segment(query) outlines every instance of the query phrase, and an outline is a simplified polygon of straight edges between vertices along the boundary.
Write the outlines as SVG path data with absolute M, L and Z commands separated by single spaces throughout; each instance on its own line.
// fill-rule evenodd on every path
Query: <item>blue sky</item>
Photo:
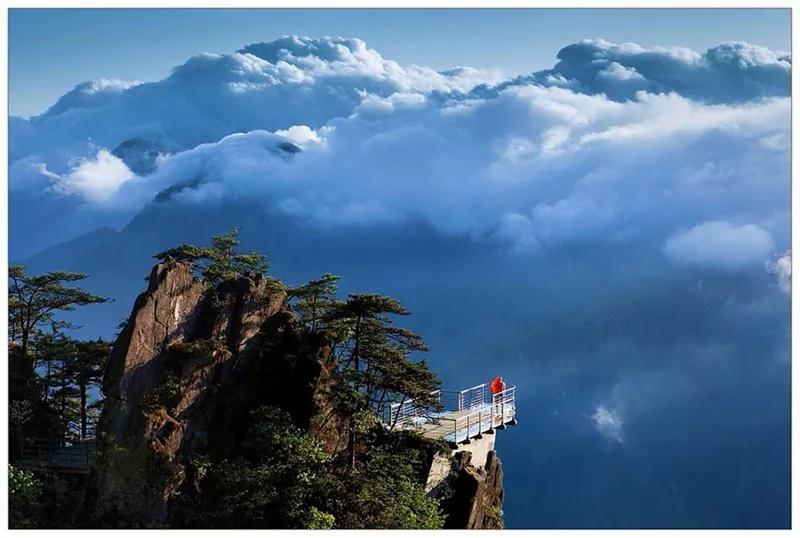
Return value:
M 318 36 L 358 36 L 385 56 L 404 64 L 419 63 L 438 69 L 459 65 L 500 69 L 509 75 L 526 73 L 551 66 L 559 49 L 566 44 L 592 36 L 615 42 L 632 41 L 644 46 L 684 46 L 700 51 L 725 41 L 741 40 L 779 50 L 789 50 L 790 11 L 786 9 L 680 10 L 676 9 L 520 10 L 358 10 L 288 10 L 86 9 L 61 10 L 11 9 L 9 19 L 10 112 L 14 115 L 34 115 L 42 112 L 76 83 L 103 78 L 150 81 L 164 78 L 171 68 L 202 51 L 228 53 L 250 42 L 269 41 L 283 34 Z

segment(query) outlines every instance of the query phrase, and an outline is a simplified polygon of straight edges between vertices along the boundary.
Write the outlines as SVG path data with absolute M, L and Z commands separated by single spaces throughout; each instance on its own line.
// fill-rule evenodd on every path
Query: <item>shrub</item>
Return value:
M 36 477 L 34 473 L 9 465 L 9 527 L 14 528 L 35 528 L 37 524 L 39 505 L 42 489 L 42 484 Z
M 168 408 L 172 407 L 177 404 L 181 396 L 181 389 L 179 381 L 177 377 L 173 372 L 166 371 L 160 384 L 145 391 L 140 401 L 141 405 L 146 408 L 155 408 L 161 406 Z

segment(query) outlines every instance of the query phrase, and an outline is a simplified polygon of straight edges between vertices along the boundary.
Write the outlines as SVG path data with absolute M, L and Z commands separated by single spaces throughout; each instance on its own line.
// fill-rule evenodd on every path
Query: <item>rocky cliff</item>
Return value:
M 316 439 L 333 455 L 346 445 L 346 428 L 332 414 L 327 392 L 333 365 L 324 338 L 305 333 L 286 302 L 286 290 L 279 282 L 264 276 L 245 276 L 213 286 L 194 278 L 190 265 L 171 261 L 153 267 L 147 290 L 137 298 L 132 313 L 116 341 L 104 381 L 105 404 L 98 430 L 98 450 L 80 516 L 84 525 L 94 527 L 170 527 L 172 499 L 198 492 L 203 457 L 221 460 L 234 456 L 247 430 L 250 413 L 261 405 L 272 405 L 286 411 L 296 425 Z M 493 452 L 482 470 L 454 458 L 452 494 L 442 501 L 448 528 L 496 528 L 501 525 L 502 467 Z
M 503 488 L 503 473 L 502 464 L 493 449 L 488 454 L 485 465 L 481 467 L 476 467 L 470 464 L 465 453 L 457 453 L 454 459 L 455 476 L 452 482 L 453 495 L 444 503 L 447 516 L 444 526 L 455 529 L 500 529 L 504 527 L 502 514 Z
M 85 505 L 85 516 L 91 524 L 118 526 L 164 526 L 167 520 L 169 500 L 193 474 L 192 458 L 194 454 L 228 450 L 235 445 L 248 410 L 260 404 L 278 402 L 309 429 L 320 429 L 312 422 L 325 379 L 325 367 L 319 358 L 322 347 L 299 337 L 295 320 L 285 305 L 285 291 L 273 281 L 263 277 L 243 278 L 225 283 L 212 290 L 193 277 L 190 266 L 170 261 L 152 268 L 148 289 L 136 301 L 131 315 L 115 344 L 104 381 L 104 392 L 107 398 L 99 427 L 98 454 Z M 329 443 L 336 444 L 338 437 L 318 431 Z

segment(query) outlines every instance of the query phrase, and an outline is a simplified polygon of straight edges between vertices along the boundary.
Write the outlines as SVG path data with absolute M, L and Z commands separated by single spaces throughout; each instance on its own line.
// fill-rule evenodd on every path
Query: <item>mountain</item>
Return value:
M 453 528 L 502 528 L 502 465 L 493 451 L 481 456 L 476 448 L 450 447 L 399 430 L 392 432 L 377 424 L 365 434 L 372 440 L 357 447 L 358 459 L 369 462 L 375 453 L 412 459 L 396 459 L 397 469 L 329 477 L 341 467 L 336 458 L 349 445 L 347 424 L 337 407 L 332 372 L 338 366 L 320 333 L 306 333 L 286 301 L 286 291 L 278 281 L 257 274 L 212 285 L 196 280 L 189 265 L 170 261 L 153 267 L 148 280 L 148 289 L 136 299 L 132 313 L 115 344 L 104 380 L 105 403 L 98 431 L 98 451 L 83 504 L 82 526 L 128 528 L 151 527 L 319 527 L 319 513 L 338 528 L 372 524 L 348 519 L 366 509 L 368 500 L 350 496 L 349 489 L 384 491 L 386 499 L 371 499 L 377 523 L 406 528 L 429 525 L 419 514 L 393 515 L 394 505 L 409 502 L 413 511 L 432 506 L 444 509 L 444 525 Z M 410 461 L 414 465 L 409 474 L 419 481 L 402 483 L 422 495 L 424 485 L 431 496 L 408 502 L 402 489 L 392 489 L 389 476 L 401 476 Z M 256 489 L 249 492 L 247 482 L 224 483 L 224 473 L 257 473 Z M 433 487 L 431 474 L 435 466 L 439 473 Z M 248 498 L 237 501 L 240 489 Z M 286 504 L 284 498 L 305 504 Z M 339 485 L 355 482 L 339 492 Z
M 156 160 L 159 155 L 168 153 L 164 144 L 156 140 L 151 140 L 143 138 L 131 138 L 120 143 L 112 152 L 113 155 L 121 159 L 131 171 L 140 176 L 145 176 L 154 172 L 157 168 L 157 164 Z

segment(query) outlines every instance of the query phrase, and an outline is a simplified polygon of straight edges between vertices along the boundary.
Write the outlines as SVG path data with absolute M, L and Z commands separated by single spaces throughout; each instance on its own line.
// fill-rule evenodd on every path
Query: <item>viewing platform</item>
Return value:
M 493 394 L 490 388 L 490 384 L 486 383 L 457 392 L 440 390 L 431 393 L 437 403 L 433 405 L 421 405 L 412 400 L 386 404 L 381 412 L 381 420 L 388 428 L 407 429 L 416 429 L 424 437 L 443 440 L 453 443 L 468 443 L 473 439 L 480 439 L 483 434 L 505 429 L 507 425 L 516 425 L 515 387 L 511 386 Z

